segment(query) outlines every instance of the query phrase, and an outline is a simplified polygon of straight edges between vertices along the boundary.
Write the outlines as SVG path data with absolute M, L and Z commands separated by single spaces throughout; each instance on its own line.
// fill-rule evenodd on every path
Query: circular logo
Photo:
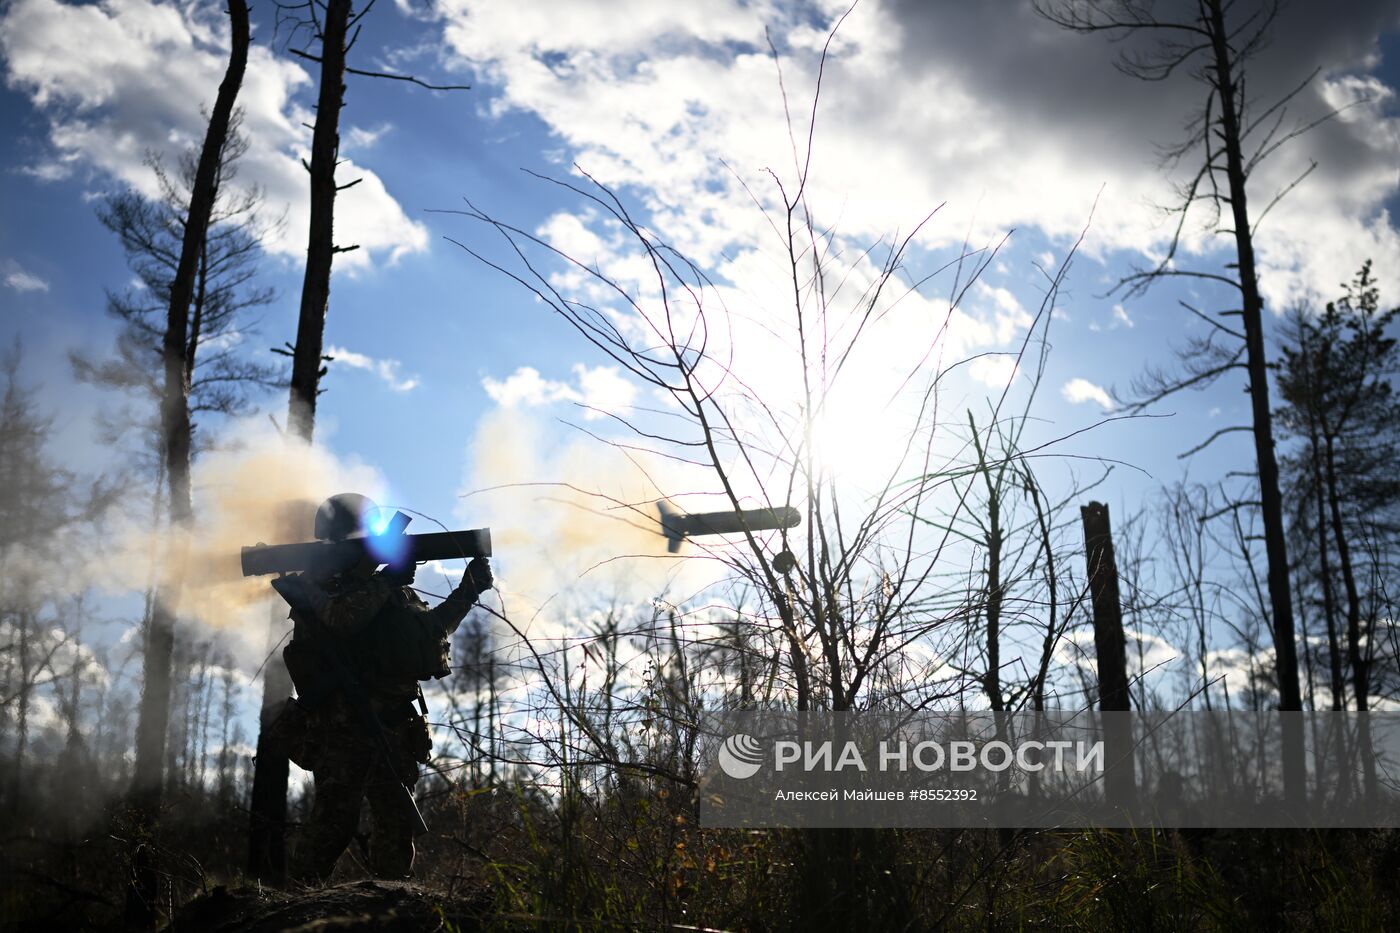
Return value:
M 762 763 L 762 748 L 758 740 L 747 734 L 740 733 L 731 736 L 722 743 L 718 755 L 718 762 L 723 772 L 731 778 L 742 780 L 750 778 L 760 770 Z

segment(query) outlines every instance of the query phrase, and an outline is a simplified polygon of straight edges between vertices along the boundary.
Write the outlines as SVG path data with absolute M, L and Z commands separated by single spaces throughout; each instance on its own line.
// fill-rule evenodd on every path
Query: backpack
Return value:
M 371 683 L 396 684 L 447 677 L 451 672 L 449 638 L 437 621 L 425 612 L 427 606 L 410 591 L 395 590 L 381 609 L 356 639 L 356 653 L 363 673 Z
M 336 650 L 353 677 L 365 687 L 400 687 L 407 683 L 445 677 L 450 674 L 450 646 L 447 634 L 433 617 L 426 614 L 427 606 L 410 590 L 395 588 L 375 615 L 356 635 L 340 645 L 328 646 L 321 643 L 323 635 L 292 614 L 295 625 L 292 639 L 283 650 L 284 663 L 303 706 L 314 711 L 324 699 L 341 687 L 325 652 Z

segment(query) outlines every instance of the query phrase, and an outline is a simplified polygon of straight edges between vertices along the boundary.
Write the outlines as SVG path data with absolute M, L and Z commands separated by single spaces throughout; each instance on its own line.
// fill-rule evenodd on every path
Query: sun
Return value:
M 854 391 L 830 395 L 822 405 L 812 425 L 812 461 L 819 475 L 838 486 L 855 492 L 877 493 L 888 484 L 906 478 L 919 464 L 918 450 L 910 446 L 917 429 L 917 419 L 906 414 L 893 405 L 882 405 Z

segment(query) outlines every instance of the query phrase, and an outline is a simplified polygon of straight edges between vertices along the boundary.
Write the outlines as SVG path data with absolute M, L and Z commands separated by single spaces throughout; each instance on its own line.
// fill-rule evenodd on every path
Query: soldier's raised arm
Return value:
M 494 581 L 488 559 L 478 557 L 469 562 L 461 582 L 441 603 L 424 613 L 437 623 L 445 634 L 450 635 L 455 631 L 470 609 L 478 602 L 480 594 L 493 587 Z

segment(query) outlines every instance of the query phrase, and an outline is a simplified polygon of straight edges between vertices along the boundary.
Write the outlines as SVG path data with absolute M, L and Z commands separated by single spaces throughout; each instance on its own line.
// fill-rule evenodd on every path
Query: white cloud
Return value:
M 1252 655 L 1242 648 L 1207 651 L 1206 664 L 1208 677 L 1213 685 L 1213 690 L 1220 690 L 1235 698 L 1246 696 L 1253 690 L 1261 690 L 1266 693 L 1273 693 L 1272 688 L 1267 686 L 1274 669 L 1274 653 L 1272 648 L 1261 648 Z
M 793 154 L 777 73 L 762 39 L 768 26 L 785 54 L 782 65 L 800 149 L 822 44 L 835 3 L 798 9 L 785 4 L 723 0 L 685 11 L 644 2 L 580 2 L 546 8 L 503 3 L 438 0 L 448 51 L 475 72 L 477 87 L 494 90 L 493 113 L 526 112 L 540 118 L 563 143 L 561 156 L 621 193 L 648 229 L 702 266 L 717 285 L 705 293 L 708 360 L 700 380 L 742 409 L 755 399 L 787 418 L 803 404 L 796 341 L 821 332 L 837 347 L 859 333 L 860 346 L 821 392 L 820 435 L 844 440 L 833 468 L 874 482 L 898 458 L 911 434 L 910 386 L 977 352 L 1014 350 L 1026 335 L 1039 294 L 1017 283 L 1015 263 L 1001 276 L 989 250 L 1032 205 L 1051 203 L 1057 233 L 1081 230 L 1102 180 L 1067 157 L 1042 168 L 1038 148 L 1009 145 L 1002 127 L 952 73 L 936 78 L 910 74 L 897 60 L 898 31 L 881 4 L 863 4 L 838 35 L 823 90 L 808 197 L 818 228 L 839 228 L 824 253 L 830 259 L 827 313 L 804 306 L 809 329 L 799 337 L 790 278 L 782 272 L 783 244 L 763 210 L 782 214 L 772 170 L 795 190 Z M 586 206 L 555 214 L 536 231 L 543 240 L 622 285 L 637 302 L 630 308 L 581 268 L 550 269 L 551 283 L 569 298 L 588 303 L 637 346 L 653 347 L 692 325 L 696 311 L 672 290 L 664 307 L 650 266 L 603 210 Z M 858 297 L 880 279 L 886 247 L 874 242 L 898 229 L 901 236 L 944 200 L 949 201 L 915 242 L 920 247 L 961 249 L 965 240 L 974 257 L 959 273 L 964 287 L 971 265 L 990 261 L 988 277 L 969 291 L 965 309 L 933 294 L 951 284 L 953 275 L 906 293 L 897 275 L 864 325 Z M 1004 387 L 1014 375 L 1013 362 L 990 355 L 957 372 L 974 383 L 973 391 Z M 536 373 L 496 392 L 561 399 L 584 394 L 574 382 L 549 383 Z M 909 280 L 929 270 L 917 247 L 909 258 Z
M 621 375 L 617 366 L 601 366 L 589 368 L 580 364 L 574 366 L 574 373 L 578 381 L 583 405 L 589 409 L 585 414 L 585 418 L 592 419 L 600 417 L 605 413 L 614 414 L 621 412 L 632 406 L 636 396 L 636 387 Z
M 171 155 L 202 140 L 205 126 L 200 108 L 211 104 L 226 67 L 227 25 L 222 6 L 213 4 L 181 5 L 153 0 L 112 0 L 82 5 L 50 0 L 15 0 L 0 17 L 0 47 L 7 86 L 23 93 L 48 120 L 51 152 L 25 171 L 49 180 L 68 176 L 80 165 L 106 174 L 149 195 L 156 193 L 155 179 L 144 162 L 149 151 Z M 308 207 L 305 174 L 299 160 L 309 153 L 309 131 L 302 124 L 314 122 L 314 112 L 296 98 L 312 89 L 311 77 L 298 65 L 277 56 L 256 36 L 238 103 L 245 114 L 243 127 L 252 144 L 241 165 L 240 178 L 263 187 L 273 214 L 287 208 L 287 224 L 267 246 L 271 252 L 293 259 L 304 254 Z M 358 244 L 362 249 L 341 255 L 336 268 L 348 270 L 428 248 L 427 229 L 408 218 L 374 172 L 347 160 L 339 167 L 339 180 L 364 179 L 337 201 L 336 231 L 341 245 Z
M 985 355 L 974 358 L 969 365 L 970 373 L 974 379 L 991 388 L 999 390 L 1007 386 L 1019 371 L 1015 357 L 1011 355 Z
M 697 218 L 683 247 L 702 254 L 723 232 L 698 220 L 703 211 L 745 206 L 745 194 L 718 166 L 724 158 L 745 181 L 756 182 L 767 165 L 786 173 L 793 162 L 774 67 L 762 41 L 768 26 L 788 53 L 784 64 L 788 88 L 804 111 L 825 29 L 813 23 L 813 12 L 784 4 L 719 2 L 683 16 L 652 3 L 604 4 L 584 2 L 523 14 L 518 4 L 440 0 L 450 46 L 503 89 L 497 108 L 536 112 L 566 140 L 581 165 L 610 185 L 643 185 L 672 224 L 688 215 Z M 843 228 L 852 235 L 881 234 L 952 197 L 942 217 L 925 232 L 927 242 L 959 243 L 972 220 L 974 247 L 1037 210 L 1056 236 L 1078 231 L 1104 178 L 1100 165 L 1059 144 L 1049 149 L 1023 145 L 953 66 L 923 75 L 905 67 L 897 53 L 901 30 L 887 6 L 872 4 L 857 9 L 838 37 L 818 119 L 817 160 L 812 180 L 812 204 L 840 215 Z M 1130 202 L 1126 212 L 1138 219 L 1148 211 Z M 825 21 L 833 9 L 829 3 L 815 13 Z M 797 135 L 806 135 L 805 117 L 798 115 Z M 1132 174 L 1150 178 L 1150 165 Z
M 54 182 L 64 180 L 73 174 L 75 159 L 65 156 L 53 158 L 27 165 L 19 166 L 18 171 L 22 174 L 46 182 Z
M 1111 410 L 1114 406 L 1111 398 L 1104 388 L 1082 377 L 1075 377 L 1064 384 L 1061 390 L 1062 396 L 1068 401 L 1074 404 L 1079 404 L 1090 401 L 1097 402 L 1104 410 Z
M 840 228 L 827 247 L 845 305 L 820 316 L 821 334 L 849 335 L 849 299 L 878 277 L 882 248 L 863 261 L 861 249 L 939 208 L 915 244 L 947 253 L 967 245 L 981 262 L 1008 227 L 1028 228 L 1041 261 L 1062 260 L 1098 200 L 1084 249 L 1092 257 L 1160 254 L 1174 227 L 1157 205 L 1173 203 L 1172 181 L 1159 167 L 1157 145 L 1172 143 L 1201 94 L 1191 84 L 1142 85 L 1113 71 L 1113 45 L 1060 31 L 1030 14 L 1029 4 L 920 4 L 911 0 L 864 0 L 844 23 L 825 71 L 806 201 L 818 229 Z M 678 7 L 644 0 L 581 0 L 524 5 L 512 0 L 428 0 L 443 30 L 445 54 L 470 71 L 492 114 L 523 114 L 538 120 L 558 142 L 556 175 L 574 162 L 616 191 L 647 228 L 698 262 L 718 285 L 706 295 L 716 328 L 706 348 L 744 381 L 739 387 L 706 369 L 706 383 L 793 417 L 797 328 L 790 277 L 784 278 L 781 209 L 770 169 L 795 191 L 793 141 L 805 145 L 820 48 L 845 3 L 724 0 Z M 1010 266 L 969 291 L 966 308 L 948 308 L 948 277 L 882 306 L 834 387 L 822 385 L 817 439 L 840 438 L 847 455 L 834 469 L 877 472 L 894 439 L 912 436 L 896 396 L 929 372 L 980 352 L 1013 350 L 1034 318 L 1033 270 Z M 1301 159 L 1326 153 L 1329 167 L 1308 180 L 1310 219 L 1275 208 L 1260 231 L 1266 286 L 1290 294 L 1312 283 L 1342 281 L 1358 255 L 1400 259 L 1400 246 L 1377 206 L 1396 189 L 1394 140 L 1382 133 L 1362 146 L 1334 145 L 1351 137 L 1311 134 L 1293 148 Z M 565 296 L 592 304 L 603 319 L 643 347 L 665 342 L 663 308 L 649 270 L 601 210 L 571 205 L 537 229 L 541 238 L 625 286 L 638 304 L 627 308 L 579 268 L 545 272 Z M 1253 72 L 1251 82 L 1261 98 L 1320 63 L 1335 73 L 1366 66 L 1352 39 L 1370 47 L 1360 15 L 1346 23 L 1335 17 L 1302 31 L 1318 48 L 1281 42 L 1281 69 Z M 500 404 L 522 406 L 582 401 L 580 384 L 523 369 L 485 385 Z M 1227 243 L 1194 223 L 1186 231 L 1181 260 L 1218 267 Z M 1107 390 L 1083 378 L 1063 385 L 1065 399 L 1113 408 Z M 1006 365 L 990 358 L 958 371 L 990 385 L 1009 377 Z M 794 125 L 790 137 L 776 70 L 763 39 L 767 28 L 778 47 Z M 1257 174 L 1260 207 L 1292 166 L 1282 160 Z M 1131 305 L 1119 312 L 1075 315 L 1127 329 L 1141 310 Z M 1336 252 L 1324 257 L 1308 244 L 1326 227 Z M 912 281 L 931 268 L 916 249 L 904 271 Z M 1338 188 L 1356 191 L 1344 208 L 1324 200 Z M 1380 249 L 1357 250 L 1367 229 Z M 1298 100 L 1303 111 L 1316 102 L 1311 91 Z
M 561 252 L 587 264 L 592 264 L 604 255 L 610 255 L 614 251 L 587 224 L 597 219 L 596 213 L 588 212 L 581 216 L 562 212 L 553 215 L 535 231 L 539 236 Z
M 1035 227 L 1054 241 L 1074 238 L 1098 198 L 1086 249 L 1161 252 L 1174 224 L 1157 206 L 1175 203 L 1172 181 L 1158 166 L 1157 147 L 1174 143 L 1187 115 L 1201 105 L 1201 87 L 1187 80 L 1147 86 L 1113 71 L 1114 44 L 1068 33 L 1035 16 L 1028 4 L 927 5 L 905 0 L 873 0 L 855 8 L 834 43 L 823 86 L 809 199 L 824 220 L 857 237 L 882 234 L 946 202 L 922 242 L 983 247 L 1012 225 Z M 806 137 L 806 110 L 825 33 L 846 4 L 721 0 L 684 9 L 645 0 L 588 0 L 526 6 L 512 0 L 434 0 L 447 48 L 499 92 L 491 109 L 534 113 L 564 141 L 566 154 L 608 185 L 636 187 L 667 237 L 705 263 L 752 230 L 737 214 L 749 208 L 740 178 L 771 205 L 760 184 L 764 168 L 790 173 L 793 160 L 774 69 L 762 37 L 769 28 L 780 50 L 799 142 Z M 1376 32 L 1394 19 L 1383 4 L 1370 1 L 1344 20 L 1302 3 L 1280 16 L 1269 50 L 1251 63 L 1250 89 L 1261 103 L 1290 88 L 1316 66 L 1324 75 L 1295 100 L 1288 119 L 1309 120 L 1330 106 L 1356 104 L 1341 117 L 1297 139 L 1260 167 L 1253 178 L 1259 209 L 1315 157 L 1321 168 L 1268 215 L 1257 240 L 1265 291 L 1275 309 L 1301 294 L 1330 295 L 1363 256 L 1400 266 L 1400 238 L 1383 206 L 1400 186 L 1393 167 L 1400 156 L 1400 121 L 1385 110 L 1394 91 L 1366 71 L 1376 65 Z M 1213 264 L 1204 249 L 1228 250 L 1203 213 L 1185 232 L 1183 260 Z
M 526 366 L 518 369 L 502 382 L 488 377 L 483 380 L 483 386 L 491 399 L 503 407 L 538 407 L 558 401 L 579 401 L 579 394 L 565 383 L 543 379 L 536 369 Z
M 246 338 L 243 332 L 236 330 L 226 330 L 212 337 L 203 339 L 200 345 L 203 352 L 218 352 L 230 350 L 243 344 Z
M 581 363 L 573 366 L 574 383 L 544 379 L 534 367 L 520 367 L 503 381 L 486 377 L 481 383 L 489 397 L 503 408 L 522 407 L 529 408 L 540 407 L 559 402 L 569 402 L 585 407 L 584 420 L 597 420 L 609 414 L 619 414 L 634 405 L 637 388 L 623 376 L 618 367 L 602 365 L 590 368 Z
M 1015 339 L 1021 331 L 1030 327 L 1034 319 L 1014 294 L 1005 287 L 991 285 L 980 279 L 973 288 L 974 298 L 977 302 L 990 308 L 993 322 L 994 341 L 1000 345 L 1006 345 Z
M 21 269 L 17 269 L 6 274 L 4 281 L 6 286 L 20 293 L 39 291 L 40 292 L 48 292 L 50 287 L 48 282 L 34 274 Z
M 332 366 L 337 363 L 356 369 L 370 372 L 382 380 L 393 392 L 409 392 L 420 385 L 420 380 L 416 375 L 402 376 L 402 363 L 396 359 L 378 359 L 337 346 L 330 346 L 325 353 L 333 358 Z
M 364 149 L 371 148 L 393 129 L 392 124 L 384 123 L 372 128 L 365 128 L 357 126 L 352 126 L 345 135 L 342 145 L 342 151 Z
M 1152 633 L 1125 627 L 1125 658 L 1129 675 L 1134 678 L 1150 675 L 1162 671 L 1182 656 L 1181 652 L 1162 637 Z M 1055 646 L 1055 661 L 1067 666 L 1078 666 L 1091 671 L 1096 671 L 1094 634 L 1091 630 L 1081 629 L 1067 633 Z
M 1121 325 L 1130 329 L 1135 327 L 1135 323 L 1130 316 L 1121 303 L 1113 305 L 1112 313 L 1115 327 Z

